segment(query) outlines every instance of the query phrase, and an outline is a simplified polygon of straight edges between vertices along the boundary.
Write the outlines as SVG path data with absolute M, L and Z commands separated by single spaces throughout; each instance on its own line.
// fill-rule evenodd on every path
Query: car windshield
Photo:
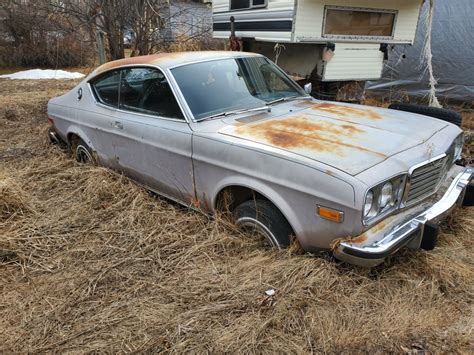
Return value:
M 196 120 L 200 120 L 216 115 L 257 108 L 277 101 L 296 97 L 307 96 L 303 90 L 283 73 L 279 68 L 266 58 L 260 57 L 231 58 L 190 64 L 172 69 L 172 73 L 184 97 Z

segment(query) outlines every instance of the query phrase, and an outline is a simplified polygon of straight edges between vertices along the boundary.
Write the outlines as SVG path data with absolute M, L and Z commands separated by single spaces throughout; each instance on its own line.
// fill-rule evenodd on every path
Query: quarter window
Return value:
M 389 37 L 393 36 L 394 27 L 396 16 L 396 11 L 371 9 L 345 8 L 338 8 L 326 7 L 326 12 L 324 30 L 324 36 L 331 36 L 356 37 Z
M 248 9 L 255 8 L 259 8 L 266 7 L 267 0 L 230 0 L 230 9 L 233 10 Z
M 102 103 L 110 106 L 117 107 L 118 105 L 119 90 L 120 76 L 120 70 L 114 70 L 102 76 L 96 80 L 92 84 L 93 90 L 97 99 Z
M 127 68 L 122 70 L 122 76 L 120 88 L 120 108 L 125 110 L 171 118 L 180 119 L 184 119 L 183 115 L 166 78 L 163 73 L 156 69 L 150 68 Z

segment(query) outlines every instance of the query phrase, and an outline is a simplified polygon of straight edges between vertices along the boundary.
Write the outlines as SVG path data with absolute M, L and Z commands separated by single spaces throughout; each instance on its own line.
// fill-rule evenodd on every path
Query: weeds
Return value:
M 56 147 L 48 144 L 45 133 L 47 126 L 45 110 L 47 100 L 73 86 L 74 82 L 2 80 L 0 102 L 0 249 L 6 257 L 0 259 L 0 350 L 4 352 L 89 351 L 262 352 L 415 352 L 423 350 L 441 352 L 469 352 L 472 348 L 473 251 L 474 210 L 463 209 L 444 225 L 438 248 L 431 252 L 402 251 L 382 266 L 372 270 L 360 269 L 292 250 L 280 251 L 265 250 L 221 220 L 190 211 L 159 198 L 155 198 L 126 178 L 114 174 L 103 168 L 77 164 Z M 276 290 L 274 297 L 264 294 L 270 287 Z

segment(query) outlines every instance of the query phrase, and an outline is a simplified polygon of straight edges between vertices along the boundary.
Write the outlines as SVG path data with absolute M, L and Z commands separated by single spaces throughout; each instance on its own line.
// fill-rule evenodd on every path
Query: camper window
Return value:
M 397 12 L 392 10 L 367 9 L 355 8 L 349 8 L 333 7 L 327 6 L 325 10 L 324 36 L 329 37 L 392 37 L 393 35 Z
M 230 0 L 230 10 L 238 10 L 255 8 L 259 8 L 266 7 L 267 1 L 268 0 Z

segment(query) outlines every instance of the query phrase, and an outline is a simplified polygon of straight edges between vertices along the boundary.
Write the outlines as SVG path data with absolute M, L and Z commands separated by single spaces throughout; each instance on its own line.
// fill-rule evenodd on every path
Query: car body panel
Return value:
M 209 135 L 194 135 L 193 141 L 194 145 L 193 160 L 195 175 L 195 184 L 199 206 L 210 211 L 214 210 L 218 193 L 228 186 L 241 186 L 250 188 L 266 197 L 276 205 L 287 219 L 298 237 L 301 244 L 308 250 L 312 246 L 311 250 L 327 248 L 329 241 L 341 235 L 350 235 L 361 231 L 360 223 L 350 223 L 351 220 L 356 221 L 360 220 L 360 214 L 358 209 L 355 205 L 353 186 L 340 178 L 331 176 L 325 171 L 321 171 L 303 164 L 289 160 L 283 160 L 279 155 L 272 155 L 263 150 L 259 151 L 250 146 L 231 144 L 221 139 L 219 134 Z M 316 208 L 317 204 L 332 208 L 343 209 L 345 213 L 345 224 L 334 228 L 334 222 L 325 220 L 316 214 Z M 355 179 L 354 184 L 358 186 L 363 185 Z
M 309 108 L 275 117 L 269 113 L 267 117 L 250 123 L 241 123 L 235 126 L 223 128 L 220 133 L 276 147 L 313 159 L 317 160 L 353 175 L 357 174 L 385 160 L 389 157 L 423 143 L 439 130 L 443 129 L 447 124 L 422 118 L 415 123 L 406 120 L 397 111 L 394 115 L 389 109 L 384 117 L 381 110 L 364 110 L 342 104 L 315 101 L 303 101 Z M 328 114 L 320 107 L 331 107 L 335 113 Z M 336 113 L 350 111 L 346 120 Z M 388 122 L 366 122 L 376 118 Z M 395 127 L 404 125 L 404 129 L 396 131 Z M 416 127 L 418 134 L 410 134 Z M 357 114 L 362 116 L 359 122 Z
M 191 130 L 186 121 L 170 120 L 118 110 L 114 124 L 115 135 L 113 140 L 118 167 L 120 171 L 147 186 L 163 193 L 187 204 L 191 203 L 194 197 L 193 171 L 191 158 L 192 150 L 192 139 Z

